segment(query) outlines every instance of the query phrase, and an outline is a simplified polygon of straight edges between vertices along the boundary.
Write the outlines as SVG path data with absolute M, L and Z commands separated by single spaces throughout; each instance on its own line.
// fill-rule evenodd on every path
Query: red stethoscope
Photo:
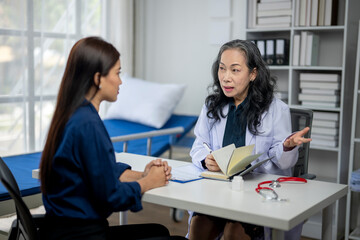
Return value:
M 283 182 L 289 182 L 287 181 L 298 182 L 307 183 L 307 180 L 303 178 L 295 177 L 279 177 L 278 179 L 274 180 L 264 181 L 259 183 L 257 188 L 254 190 L 262 196 L 267 200 L 283 201 L 287 201 L 287 199 L 283 199 L 278 197 L 278 195 L 273 188 L 277 188 L 281 187 L 280 183 Z M 269 187 L 263 187 L 261 186 L 265 184 L 269 184 Z

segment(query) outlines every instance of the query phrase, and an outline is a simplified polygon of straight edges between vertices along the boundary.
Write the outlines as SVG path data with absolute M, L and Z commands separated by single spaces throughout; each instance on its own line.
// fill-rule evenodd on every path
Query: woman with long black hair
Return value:
M 251 164 L 270 158 L 272 159 L 254 170 L 258 172 L 291 176 L 291 169 L 295 164 L 298 158 L 298 145 L 311 141 L 311 139 L 302 138 L 309 131 L 308 127 L 291 135 L 291 121 L 289 107 L 283 102 L 274 96 L 275 81 L 271 76 L 268 68 L 263 60 L 257 46 L 250 41 L 242 40 L 234 40 L 223 44 L 212 67 L 213 82 L 212 91 L 205 102 L 194 130 L 196 137 L 190 153 L 193 163 L 200 168 L 212 171 L 221 171 L 214 158 L 204 146 L 203 142 L 207 144 L 213 151 L 233 143 L 238 147 L 255 144 L 254 153 L 265 153 Z M 190 228 L 189 233 L 190 239 L 216 239 L 222 232 L 225 240 L 232 239 L 262 239 L 264 235 L 264 227 L 219 218 L 197 213 L 192 213 L 189 219 Z M 301 230 L 301 226 L 290 233 L 300 236 L 297 232 Z
M 56 106 L 41 159 L 40 168 L 41 187 L 43 195 L 43 201 L 46 211 L 46 227 L 42 229 L 44 239 L 134 239 L 154 237 L 158 239 L 170 239 L 168 230 L 164 226 L 157 224 L 144 224 L 109 227 L 107 219 L 112 212 L 131 210 L 136 212 L 142 209 L 141 198 L 143 193 L 150 189 L 166 185 L 171 177 L 171 168 L 164 162 L 159 159 L 151 161 L 145 168 L 144 172 L 132 171 L 128 165 L 116 162 L 114 150 L 112 143 L 98 112 L 101 101 L 115 101 L 119 92 L 119 87 L 122 83 L 119 75 L 121 70 L 120 54 L 111 44 L 97 37 L 88 37 L 78 41 L 71 50 L 59 90 Z

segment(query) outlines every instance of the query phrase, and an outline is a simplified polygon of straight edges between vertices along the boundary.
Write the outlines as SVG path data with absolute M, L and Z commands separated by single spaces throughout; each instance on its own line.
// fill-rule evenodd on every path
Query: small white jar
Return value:
M 237 191 L 243 191 L 244 187 L 244 181 L 242 176 L 234 176 L 232 180 L 231 186 L 232 190 Z

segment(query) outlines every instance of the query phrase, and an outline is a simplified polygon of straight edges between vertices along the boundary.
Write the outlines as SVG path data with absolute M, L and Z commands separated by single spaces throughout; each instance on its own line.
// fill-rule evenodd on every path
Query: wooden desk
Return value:
M 282 183 L 281 187 L 275 190 L 281 198 L 286 198 L 290 201 L 284 202 L 267 201 L 254 191 L 259 182 L 276 179 L 280 176 L 265 174 L 249 174 L 245 176 L 244 191 L 238 192 L 231 190 L 229 182 L 204 179 L 183 184 L 175 182 L 171 182 L 166 186 L 150 190 L 143 195 L 143 201 L 180 209 L 190 210 L 206 214 L 234 220 L 265 226 L 273 228 L 273 239 L 283 239 L 283 231 L 289 230 L 323 209 L 322 235 L 322 239 L 331 239 L 332 229 L 332 210 L 331 206 L 334 202 L 347 194 L 347 185 L 311 180 L 306 184 L 290 183 Z M 116 155 L 116 160 L 131 165 L 133 170 L 142 171 L 147 163 L 155 157 L 144 156 L 126 153 L 120 153 Z M 170 166 L 174 167 L 183 165 L 189 163 L 173 160 L 167 160 Z

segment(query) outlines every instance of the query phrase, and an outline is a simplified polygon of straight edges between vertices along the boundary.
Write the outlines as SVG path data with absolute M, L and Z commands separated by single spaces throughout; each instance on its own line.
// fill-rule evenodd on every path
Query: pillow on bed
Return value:
M 182 97 L 186 86 L 182 84 L 164 84 L 146 81 L 139 79 L 126 76 L 122 78 L 123 83 L 120 85 L 120 89 L 117 101 L 111 104 L 105 117 L 107 119 L 120 119 L 138 123 L 157 128 L 161 128 L 168 120 Z

